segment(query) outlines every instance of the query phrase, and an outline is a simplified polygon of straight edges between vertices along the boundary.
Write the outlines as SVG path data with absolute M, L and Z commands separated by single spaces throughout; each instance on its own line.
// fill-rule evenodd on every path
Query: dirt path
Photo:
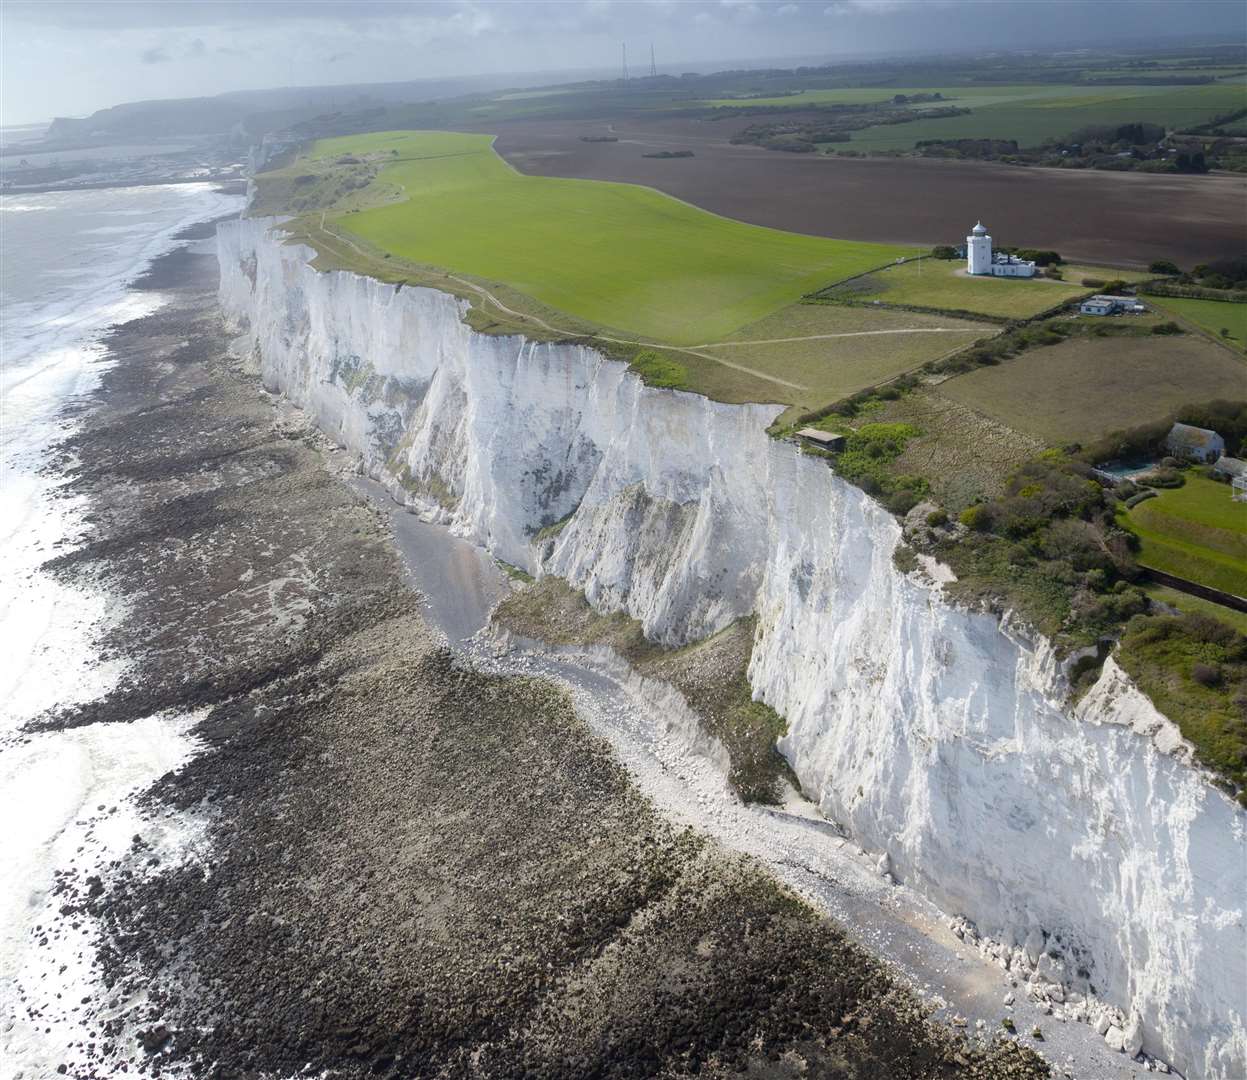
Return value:
M 962 328 L 895 328 L 897 329 L 832 333 L 780 338 L 736 341 L 726 341 L 702 344 L 689 347 L 691 349 L 717 348 L 802 342 L 807 341 L 870 336 L 881 336 L 903 334 L 940 333 L 972 334 L 981 332 Z

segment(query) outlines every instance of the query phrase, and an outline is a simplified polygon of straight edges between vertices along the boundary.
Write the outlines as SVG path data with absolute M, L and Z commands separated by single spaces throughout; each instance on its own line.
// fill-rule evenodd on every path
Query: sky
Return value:
M 1136 41 L 1181 35 L 1247 38 L 1247 4 L 1240 0 L 0 0 L 0 122 L 11 124 L 82 115 L 121 102 L 293 85 L 320 85 L 505 73 L 616 70 L 623 41 L 635 63 L 647 69 L 651 42 L 661 72 L 675 73 L 731 60 L 757 66 L 788 57 L 832 60 L 867 54 L 973 52 Z

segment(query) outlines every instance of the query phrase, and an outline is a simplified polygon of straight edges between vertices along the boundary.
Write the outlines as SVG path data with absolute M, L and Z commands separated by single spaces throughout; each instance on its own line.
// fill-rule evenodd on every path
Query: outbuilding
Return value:
M 1239 477 L 1247 478 L 1247 460 L 1223 455 L 1213 465 L 1213 472 L 1233 479 Z
M 1224 454 L 1225 445 L 1223 438 L 1215 431 L 1181 423 L 1175 423 L 1166 438 L 1165 447 L 1172 456 L 1202 463 L 1214 463 Z
M 1147 312 L 1146 306 L 1134 297 L 1098 294 L 1083 301 L 1080 307 L 1080 312 L 1085 315 L 1105 316 L 1120 313 L 1138 314 Z
M 843 435 L 812 428 L 802 428 L 797 433 L 798 437 L 807 443 L 830 452 L 840 452 L 844 450 L 847 438 Z

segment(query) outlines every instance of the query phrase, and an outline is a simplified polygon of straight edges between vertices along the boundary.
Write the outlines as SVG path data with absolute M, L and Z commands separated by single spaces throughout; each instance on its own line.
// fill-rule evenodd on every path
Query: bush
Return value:
M 644 350 L 634 355 L 629 367 L 639 375 L 647 385 L 658 388 L 675 389 L 686 389 L 688 384 L 688 372 L 684 366 L 651 350 Z
M 1140 483 L 1153 488 L 1171 489 L 1182 487 L 1185 481 L 1182 473 L 1175 469 L 1162 467 L 1140 478 Z
M 1150 273 L 1161 275 L 1177 275 L 1181 274 L 1181 270 L 1173 262 L 1166 260 L 1158 260 L 1151 263 L 1148 269 Z
M 1181 326 L 1178 323 L 1171 321 L 1166 322 L 1154 325 L 1151 329 L 1151 333 L 1155 335 L 1174 335 L 1183 333 Z
M 1222 679 L 1220 667 L 1213 665 L 1197 662 L 1191 668 L 1191 677 L 1194 681 L 1207 688 L 1214 688 L 1220 685 Z
M 1104 279 L 1093 278 L 1083 278 L 1081 281 L 1081 285 L 1088 288 L 1094 288 L 1099 289 L 1104 287 L 1105 283 Z
M 976 504 L 965 509 L 959 516 L 960 523 L 973 531 L 982 532 L 989 531 L 992 523 L 990 512 L 984 504 Z
M 904 515 L 920 502 L 920 496 L 911 490 L 905 488 L 894 491 L 885 497 L 884 504 L 889 511 L 897 515 Z
M 1148 499 L 1157 497 L 1157 493 L 1153 490 L 1148 489 L 1136 493 L 1125 500 L 1125 506 L 1129 509 Z
M 931 256 L 936 259 L 945 260 L 953 260 L 958 258 L 958 254 L 956 248 L 946 245 L 938 245 L 931 250 Z
M 930 512 L 926 517 L 926 525 L 933 528 L 937 528 L 945 525 L 948 521 L 948 515 L 946 511 L 942 509 L 937 509 Z

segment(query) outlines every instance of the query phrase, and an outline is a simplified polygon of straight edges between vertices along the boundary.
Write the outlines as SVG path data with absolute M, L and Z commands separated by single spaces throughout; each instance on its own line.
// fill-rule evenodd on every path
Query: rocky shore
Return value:
M 128 675 L 105 699 L 38 719 L 39 729 L 131 722 L 158 713 L 194 713 L 201 752 L 143 796 L 151 817 L 176 813 L 202 822 L 202 844 L 172 860 L 137 834 L 127 856 L 102 869 L 65 875 L 60 885 L 64 923 L 95 921 L 106 1001 L 84 1002 L 75 1076 L 178 1070 L 193 1076 L 457 1076 L 512 1077 L 784 1076 L 1033 1078 L 1048 1072 L 1033 1055 L 1011 1042 L 969 1042 L 927 1019 L 923 1004 L 881 964 L 753 863 L 660 816 L 556 687 L 542 680 L 482 674 L 455 660 L 408 585 L 383 517 L 347 484 L 333 446 L 229 359 L 215 300 L 215 259 L 187 248 L 161 260 L 141 285 L 175 295 L 158 315 L 119 327 L 109 344 L 119 359 L 57 463 L 91 502 L 90 543 L 47 566 L 67 580 L 103 584 L 125 607 L 105 650 L 129 659 Z

